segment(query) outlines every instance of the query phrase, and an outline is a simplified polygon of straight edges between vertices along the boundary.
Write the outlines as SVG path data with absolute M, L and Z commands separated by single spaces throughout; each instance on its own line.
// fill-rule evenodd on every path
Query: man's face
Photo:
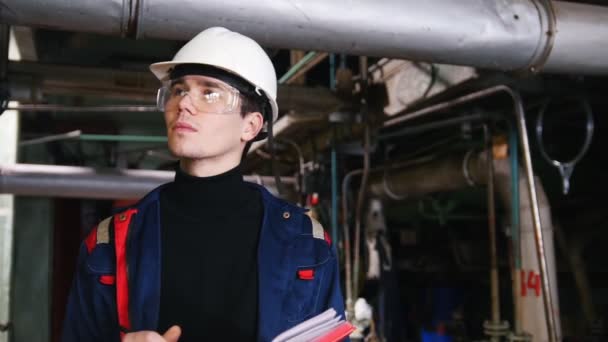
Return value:
M 244 144 L 243 137 L 244 120 L 240 114 L 241 106 L 238 91 L 218 79 L 204 76 L 185 76 L 172 82 L 166 89 L 165 110 L 164 118 L 166 123 L 169 149 L 176 157 L 192 159 L 211 158 L 234 153 L 240 154 Z

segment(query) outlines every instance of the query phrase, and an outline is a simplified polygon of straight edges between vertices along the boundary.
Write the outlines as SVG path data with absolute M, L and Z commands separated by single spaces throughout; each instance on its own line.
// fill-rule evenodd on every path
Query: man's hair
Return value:
M 254 112 L 259 112 L 263 114 L 262 107 L 259 102 L 254 99 L 253 99 L 251 95 L 244 94 L 242 95 L 241 108 L 241 115 L 243 118 L 248 114 Z

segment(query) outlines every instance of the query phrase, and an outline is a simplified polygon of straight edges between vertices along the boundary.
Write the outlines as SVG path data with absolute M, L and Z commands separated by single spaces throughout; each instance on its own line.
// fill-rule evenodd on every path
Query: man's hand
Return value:
M 173 326 L 165 332 L 165 334 L 161 336 L 161 335 L 153 331 L 143 331 L 131 333 L 126 334 L 122 342 L 177 342 L 181 334 L 181 328 L 178 326 Z

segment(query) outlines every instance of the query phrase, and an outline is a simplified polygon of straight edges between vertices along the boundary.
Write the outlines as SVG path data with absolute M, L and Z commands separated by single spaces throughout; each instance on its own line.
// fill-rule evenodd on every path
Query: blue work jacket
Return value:
M 131 208 L 101 222 L 89 235 L 80 248 L 75 276 L 68 301 L 63 333 L 63 342 L 82 341 L 120 341 L 121 332 L 152 330 L 156 331 L 159 314 L 162 246 L 159 193 L 163 185 L 148 194 Z M 316 221 L 305 214 L 306 210 L 275 197 L 263 187 L 252 183 L 247 183 L 260 190 L 263 199 L 264 215 L 258 247 L 259 293 L 258 341 L 269 341 L 285 330 L 331 307 L 344 317 L 344 303 L 340 288 L 338 264 L 335 249 L 321 226 Z M 119 318 L 118 309 L 128 313 L 128 317 Z M 124 253 L 125 267 L 121 268 L 120 253 Z M 122 322 L 128 318 L 128 329 Z M 121 280 L 121 272 L 127 275 Z M 122 231 L 123 227 L 129 232 Z

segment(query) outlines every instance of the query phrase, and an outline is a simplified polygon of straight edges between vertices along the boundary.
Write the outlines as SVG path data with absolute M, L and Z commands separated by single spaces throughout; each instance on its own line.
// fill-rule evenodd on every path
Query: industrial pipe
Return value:
M 547 254 L 545 250 L 547 243 L 544 238 L 536 182 L 533 169 L 524 111 L 522 100 L 520 94 L 505 86 L 499 87 L 495 90 L 506 92 L 513 100 L 515 116 L 521 144 L 521 148 L 528 189 L 530 208 L 525 214 L 531 214 L 533 222 L 535 242 L 536 246 L 537 258 L 540 268 L 540 276 L 545 312 L 548 337 L 548 341 L 553 342 L 561 341 L 558 337 L 558 331 L 560 328 L 556 326 L 556 314 L 554 296 L 558 297 L 553 293 L 551 284 L 555 284 L 556 280 L 549 277 Z
M 490 342 L 499 342 L 505 331 L 501 329 L 504 325 L 500 318 L 500 286 L 498 268 L 496 240 L 496 220 L 494 192 L 495 192 L 494 167 L 493 167 L 494 161 L 492 147 L 492 140 L 488 126 L 484 123 L 484 135 L 486 147 L 487 173 L 486 189 L 487 193 L 488 217 L 488 225 L 490 257 L 490 271 L 491 315 L 491 321 L 485 322 L 486 332 L 490 337 Z
M 461 189 L 469 185 L 475 185 L 475 180 L 484 178 L 479 174 L 485 172 L 486 169 L 470 166 L 479 164 L 479 154 L 463 153 L 452 154 L 444 158 L 431 160 L 421 166 L 413 167 L 396 168 L 382 172 L 371 173 L 368 188 L 371 196 L 377 197 L 386 200 L 393 200 L 397 198 L 403 198 L 413 199 L 431 193 L 453 191 Z
M 206 27 L 221 26 L 247 34 L 265 46 L 282 48 L 347 53 L 357 55 L 398 58 L 447 64 L 466 65 L 499 70 L 529 70 L 584 74 L 608 74 L 608 50 L 604 47 L 608 38 L 608 7 L 548 0 L 463 1 L 441 0 L 420 1 L 414 0 L 387 0 L 371 2 L 366 0 L 316 0 L 302 1 L 250 0 L 227 1 L 107 0 L 3 0 L 0 12 L 0 22 L 12 25 L 41 27 L 69 31 L 91 32 L 145 39 L 151 38 L 160 39 L 187 40 Z
M 542 290 L 545 280 L 539 280 L 540 263 L 538 262 L 536 238 L 536 228 L 531 208 L 536 206 L 542 223 L 542 235 L 544 239 L 544 251 L 547 264 L 546 275 L 549 280 L 551 297 L 558 299 L 557 274 L 555 261 L 554 234 L 554 226 L 552 220 L 551 207 L 541 182 L 536 178 L 537 204 L 532 203 L 529 196 L 521 196 L 519 203 L 520 222 L 519 229 L 519 240 L 513 242 L 520 244 L 519 249 L 521 254 L 518 271 L 517 298 L 519 312 L 515 312 L 519 321 L 519 326 L 515 328 L 514 337 L 524 338 L 528 335 L 532 335 L 532 341 L 551 341 L 551 333 L 542 327 L 548 321 L 546 314 L 546 301 L 539 300 L 540 294 L 546 298 Z M 498 160 L 494 162 L 496 182 L 496 190 L 507 212 L 512 212 L 518 208 L 512 207 L 512 187 L 510 186 L 511 170 L 506 160 Z M 555 316 L 554 327 L 554 337 L 556 341 L 561 341 L 561 328 L 559 318 L 559 308 L 558 301 L 553 301 L 551 311 Z M 525 177 L 520 177 L 518 187 L 518 193 L 524 193 L 529 192 L 529 183 Z M 536 280 L 541 284 L 535 284 Z
M 159 185 L 173 181 L 175 173 L 170 171 L 140 170 L 112 169 L 98 169 L 83 167 L 24 164 L 16 164 L 12 165 L 0 165 L 0 193 L 8 193 L 16 195 L 54 197 L 86 198 L 93 199 L 123 199 L 138 198 L 144 195 Z M 272 189 L 275 185 L 274 177 L 253 175 L 251 176 L 244 176 L 244 180 L 263 185 Z M 295 177 L 280 177 L 283 184 L 295 185 Z
M 9 105 L 8 110 L 38 112 L 42 111 L 65 112 L 78 112 L 76 113 L 91 112 L 97 113 L 104 112 L 159 112 L 158 106 L 148 105 L 115 105 L 93 106 L 74 106 L 50 104 L 18 104 Z
M 513 272 L 512 276 L 513 288 L 514 320 L 514 335 L 517 336 L 522 334 L 521 325 L 522 321 L 521 314 L 521 297 L 518 295 L 521 282 L 521 265 L 520 210 L 519 177 L 519 169 L 518 146 L 517 131 L 512 122 L 509 122 L 509 149 L 511 193 L 510 192 L 511 202 L 511 241 L 513 261 Z
M 396 125 L 417 118 L 431 114 L 460 105 L 501 93 L 507 94 L 511 98 L 513 105 L 513 113 L 516 123 L 520 141 L 520 147 L 524 162 L 524 169 L 528 186 L 528 193 L 531 205 L 530 208 L 533 219 L 537 256 L 540 267 L 540 276 L 542 280 L 541 284 L 545 310 L 547 329 L 549 336 L 549 341 L 558 341 L 555 313 L 553 309 L 555 307 L 552 294 L 550 290 L 551 286 L 550 280 L 547 274 L 547 263 L 545 249 L 545 242 L 543 237 L 543 233 L 533 168 L 532 163 L 524 110 L 523 106 L 523 102 L 518 92 L 505 85 L 498 85 L 475 92 L 412 112 L 401 115 L 393 119 L 388 120 L 383 123 L 384 128 Z
M 359 287 L 360 259 L 361 259 L 360 250 L 360 241 L 362 232 L 362 214 L 363 206 L 366 195 L 366 191 L 370 168 L 370 124 L 366 122 L 363 135 L 363 172 L 356 202 L 355 217 L 355 229 L 353 241 L 353 290 L 354 296 L 358 297 L 360 288 Z M 362 86 L 361 113 L 363 120 L 367 120 L 368 109 L 367 96 L 368 79 L 367 76 L 367 57 L 362 55 L 359 59 L 360 72 L 362 77 Z
M 488 184 L 488 164 L 487 151 L 455 154 L 416 165 L 410 165 L 391 169 L 385 173 L 371 172 L 369 188 L 370 196 L 378 197 L 384 200 L 394 200 L 395 194 L 403 198 L 414 199 L 432 193 L 461 190 L 467 187 Z M 518 203 L 518 208 L 513 207 L 511 182 L 512 178 L 511 161 L 499 159 L 493 162 L 495 184 L 497 193 L 504 208 L 510 213 L 516 210 L 520 213 L 519 222 L 522 247 L 521 251 L 525 256 L 522 261 L 522 269 L 528 270 L 525 278 L 517 286 L 516 293 L 525 308 L 521 313 L 522 330 L 534 334 L 534 341 L 550 341 L 548 331 L 544 325 L 545 302 L 538 296 L 531 295 L 521 298 L 521 284 L 530 285 L 527 280 L 531 270 L 540 269 L 533 264 L 538 261 L 535 251 L 536 232 L 534 219 L 531 209 L 534 205 L 528 196 L 523 196 Z M 546 238 L 545 251 L 547 261 L 547 276 L 550 280 L 552 297 L 557 298 L 555 258 L 553 244 L 553 228 L 549 203 L 541 183 L 536 181 L 536 188 L 538 195 L 538 211 L 543 223 L 543 234 Z M 527 178 L 518 178 L 518 193 L 530 192 Z M 555 325 L 557 340 L 562 335 L 558 319 L 556 317 Z M 559 311 L 557 302 L 552 302 L 551 312 L 557 315 Z M 516 332 L 518 337 L 522 332 Z M 541 284 L 538 284 L 540 293 Z

